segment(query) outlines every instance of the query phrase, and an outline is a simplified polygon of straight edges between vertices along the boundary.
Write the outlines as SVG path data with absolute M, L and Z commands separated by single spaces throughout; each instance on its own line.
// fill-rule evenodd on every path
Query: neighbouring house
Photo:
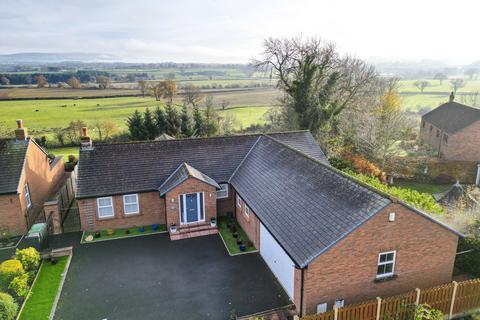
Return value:
M 0 147 L 0 230 L 15 235 L 25 234 L 36 221 L 45 221 L 44 210 L 44 204 L 66 178 L 63 157 L 52 157 L 28 135 L 28 130 L 23 125 L 23 120 L 17 120 L 17 127 L 15 131 L 15 139 L 6 141 Z
M 450 160 L 480 161 L 480 109 L 465 105 L 455 102 L 452 94 L 448 103 L 443 104 L 422 116 L 420 135 L 421 142 L 428 145 L 443 159 Z
M 235 217 L 302 315 L 329 310 L 335 305 L 349 304 L 378 296 L 389 296 L 416 288 L 429 287 L 451 281 L 459 233 L 429 216 L 376 190 L 364 185 L 330 166 L 321 149 L 308 131 L 155 141 L 97 145 L 93 146 L 85 131 L 79 158 L 78 171 L 77 198 L 83 230 L 89 230 L 157 224 L 167 224 L 172 240 L 217 233 L 217 228 L 210 224 L 210 219 L 227 215 Z

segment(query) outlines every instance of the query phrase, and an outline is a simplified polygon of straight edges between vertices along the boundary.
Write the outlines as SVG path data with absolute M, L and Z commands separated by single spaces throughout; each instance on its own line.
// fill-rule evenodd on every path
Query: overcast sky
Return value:
M 444 60 L 455 63 L 467 63 L 480 59 L 480 0 L 333 0 L 329 1 L 317 0 L 172 0 L 117 0 L 61 0 L 0 0 L 0 53 L 35 52 L 77 52 L 110 53 L 131 61 L 222 62 L 247 62 L 261 51 L 262 40 L 268 37 L 286 37 L 302 34 L 306 36 L 316 35 L 335 42 L 341 51 L 363 58 L 379 58 L 408 60 L 427 59 Z

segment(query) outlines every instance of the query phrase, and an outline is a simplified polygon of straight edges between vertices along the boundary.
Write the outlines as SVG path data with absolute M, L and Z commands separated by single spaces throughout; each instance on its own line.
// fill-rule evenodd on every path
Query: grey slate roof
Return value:
M 94 145 L 94 149 L 89 151 L 81 150 L 79 157 L 77 187 L 77 198 L 85 198 L 148 191 L 155 191 L 178 167 L 181 163 L 185 162 L 213 179 L 219 183 L 228 181 L 230 177 L 257 140 L 261 134 L 236 136 L 170 140 L 98 145 Z M 308 131 L 300 131 L 291 133 L 269 134 L 273 138 L 281 140 L 320 160 L 327 161 L 319 146 L 311 143 L 314 139 Z
M 182 163 L 172 174 L 159 188 L 160 196 L 162 196 L 186 180 L 191 177 L 195 178 L 205 183 L 213 186 L 218 189 L 221 189 L 217 182 L 211 178 L 186 163 Z
M 230 181 L 232 185 L 256 214 L 261 221 L 298 266 L 303 267 L 354 229 L 391 203 L 390 200 L 358 184 L 327 167 L 267 137 L 262 136 Z
M 1 147 L 0 152 L 0 194 L 4 194 L 17 193 L 17 190 L 27 151 L 29 140 L 25 141 L 8 141 L 5 146 Z
M 422 119 L 432 124 L 448 133 L 452 134 L 465 128 L 477 121 L 480 121 L 480 109 L 461 104 L 453 101 L 443 104 L 424 115 Z

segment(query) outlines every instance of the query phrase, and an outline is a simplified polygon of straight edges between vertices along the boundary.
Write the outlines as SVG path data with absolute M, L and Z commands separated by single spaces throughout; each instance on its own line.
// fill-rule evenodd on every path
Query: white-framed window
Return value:
M 378 257 L 377 270 L 377 278 L 381 278 L 388 277 L 394 275 L 395 266 L 396 252 L 397 251 L 388 251 L 390 252 L 385 252 L 379 253 Z
M 238 207 L 241 207 L 242 203 L 242 199 L 241 198 L 237 193 L 236 198 L 236 203 Z
M 24 187 L 24 191 L 25 199 L 27 207 L 28 208 L 30 208 L 32 204 L 31 201 L 31 200 L 28 184 L 26 183 Z
M 128 194 L 130 195 L 125 195 L 123 196 L 124 208 L 124 214 L 127 215 L 133 214 L 137 214 L 141 211 L 139 211 L 139 207 L 138 194 Z
M 217 199 L 229 198 L 228 197 L 228 184 L 219 184 L 219 185 L 221 189 L 217 191 Z
M 245 216 L 248 218 L 249 218 L 250 214 L 250 207 L 249 209 L 248 205 L 245 204 L 244 211 Z
M 112 197 L 104 197 L 100 198 L 97 198 L 97 202 L 98 216 L 100 218 L 104 218 L 113 217 L 114 215 L 113 201 Z

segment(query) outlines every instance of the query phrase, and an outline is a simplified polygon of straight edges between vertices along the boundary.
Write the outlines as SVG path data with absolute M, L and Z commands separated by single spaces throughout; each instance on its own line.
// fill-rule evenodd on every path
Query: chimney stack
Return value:
M 87 127 L 82 127 L 82 134 L 80 138 L 81 145 L 81 149 L 87 149 L 92 148 L 92 141 L 90 137 L 88 135 L 88 131 Z
M 27 128 L 24 128 L 23 124 L 23 120 L 20 119 L 16 120 L 17 126 L 17 127 L 15 130 L 15 136 L 17 141 L 23 141 L 27 140 L 28 136 L 28 132 Z
M 451 92 L 450 96 L 449 97 L 449 102 L 453 102 L 455 98 L 454 92 Z

